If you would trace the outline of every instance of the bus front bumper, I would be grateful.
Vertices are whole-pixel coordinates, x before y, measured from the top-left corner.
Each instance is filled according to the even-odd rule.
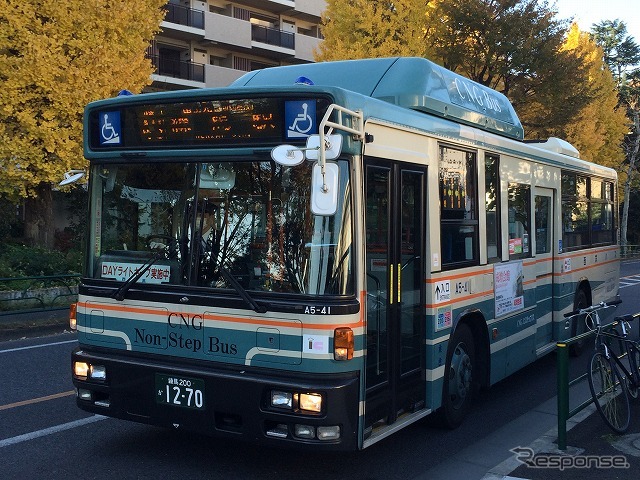
[[[307,447],[314,450],[353,450],[358,448],[359,377],[357,372],[342,374],[308,374],[225,365],[179,365],[166,360],[134,357],[106,352],[88,351],[79,347],[72,354],[73,383],[77,391],[77,406],[86,411],[111,417],[175,429],[183,429],[213,436],[242,439],[259,444]]]

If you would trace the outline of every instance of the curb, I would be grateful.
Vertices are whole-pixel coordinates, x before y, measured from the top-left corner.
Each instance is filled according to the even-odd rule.
[[[576,456],[583,453],[584,449],[568,446],[566,450],[558,450],[557,445],[558,428],[554,427],[548,431],[543,435],[528,445],[535,455],[549,453],[560,455]],[[505,480],[515,478],[508,476],[523,464],[515,454],[494,467],[481,479],[484,480]],[[581,422],[587,419],[596,409],[594,405],[590,405],[567,421],[567,431],[569,431]]]
[[[7,340],[13,340],[26,337],[30,337],[64,331],[69,328],[69,311],[68,307],[44,310],[16,311],[0,312],[0,341]]]

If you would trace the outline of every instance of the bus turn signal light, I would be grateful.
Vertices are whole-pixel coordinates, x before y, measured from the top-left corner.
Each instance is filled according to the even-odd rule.
[[[349,360],[353,358],[354,348],[354,338],[352,329],[347,327],[342,327],[334,330],[334,360]]]
[[[77,303],[73,303],[70,305],[69,318],[69,325],[71,330],[74,331],[77,329]]]

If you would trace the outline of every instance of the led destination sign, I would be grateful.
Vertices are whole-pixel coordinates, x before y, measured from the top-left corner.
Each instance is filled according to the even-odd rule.
[[[135,115],[135,126],[141,142],[152,144],[169,142],[203,143],[216,143],[220,141],[232,140],[280,138],[282,126],[278,105],[275,99],[245,100],[228,100],[136,107],[133,111]]]
[[[214,100],[121,106],[91,111],[90,116],[92,134],[90,144],[92,149],[166,148],[174,146],[189,147],[199,147],[253,143],[279,143],[288,137],[285,114],[291,110],[290,104],[302,103],[278,98],[246,98],[244,99],[220,99]],[[304,113],[312,110],[315,118],[317,104],[328,102],[319,99],[305,100],[306,107]],[[304,124],[300,121],[296,125],[309,126],[313,125],[317,128],[317,119],[309,116],[308,123]]]

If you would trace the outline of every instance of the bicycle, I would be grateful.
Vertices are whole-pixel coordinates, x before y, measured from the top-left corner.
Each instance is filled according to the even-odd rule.
[[[631,415],[629,397],[637,399],[640,392],[640,344],[628,338],[630,328],[630,322],[639,317],[640,313],[627,315],[615,318],[612,324],[603,326],[600,321],[599,310],[608,308],[620,304],[619,300],[608,303],[602,303],[564,315],[566,317],[578,314],[585,314],[585,322],[588,329],[596,331],[595,350],[589,361],[587,374],[592,397],[597,410],[607,425],[617,433],[625,433],[629,427]],[[616,340],[620,348],[619,354],[612,349],[612,340]],[[627,357],[628,368],[620,359]]]

